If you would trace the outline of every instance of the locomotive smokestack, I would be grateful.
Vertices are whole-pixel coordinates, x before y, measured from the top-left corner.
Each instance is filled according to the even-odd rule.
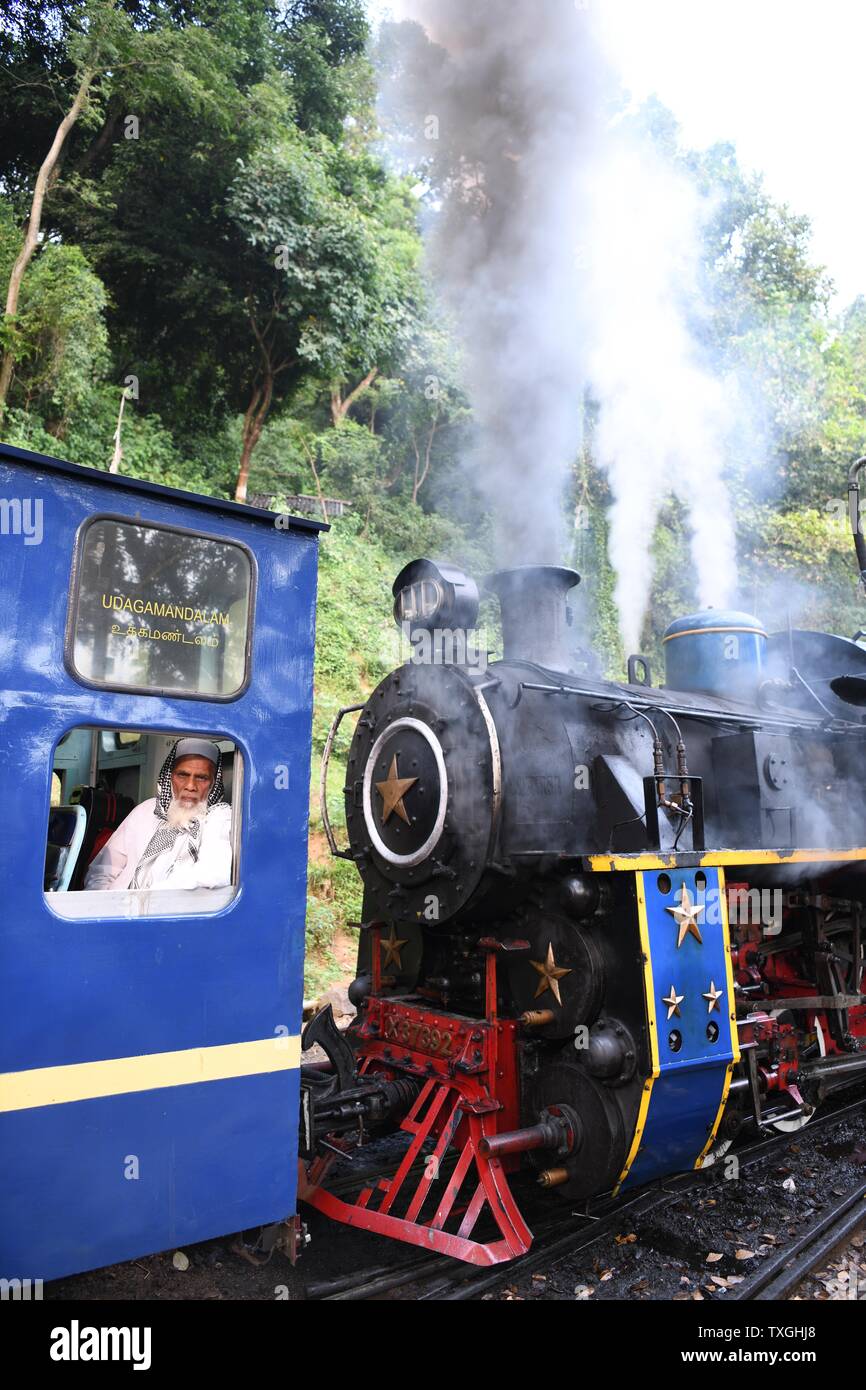
[[[498,571],[486,577],[483,585],[499,598],[502,626],[504,659],[528,661],[549,668],[566,671],[572,667],[571,650],[576,644],[571,629],[573,612],[566,601],[566,594],[581,581],[576,571],[564,567],[527,565]]]

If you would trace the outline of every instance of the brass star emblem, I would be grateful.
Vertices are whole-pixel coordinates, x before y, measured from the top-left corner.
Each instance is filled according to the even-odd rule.
[[[552,991],[557,1002],[561,1006],[562,1002],[559,985],[559,980],[571,972],[571,968],[564,968],[556,966],[552,944],[549,942],[545,962],[530,961],[531,966],[538,972],[540,977],[533,997],[537,998],[548,989]]]
[[[685,882],[682,886],[680,903],[675,906],[665,908],[674,918],[677,923],[679,930],[677,949],[681,947],[686,936],[690,934],[694,936],[698,943],[702,945],[702,939],[697,920],[698,914],[704,912],[704,907],[693,903],[689,895]]]
[[[670,1020],[674,1015],[681,1018],[681,1011],[679,1006],[683,1001],[685,996],[677,994],[674,986],[672,983],[668,997],[663,996],[662,1001],[668,1008],[667,1020]]]
[[[708,1001],[708,1014],[713,1012],[716,1009],[720,1009],[719,1000],[723,995],[724,991],[717,989],[713,980],[711,980],[709,991],[703,993],[702,997]]]
[[[408,825],[411,821],[403,803],[403,797],[418,779],[414,777],[408,778],[399,778],[397,764],[397,754],[393,755],[387,780],[375,783],[376,787],[383,800],[382,823],[385,824],[394,810]]]
[[[408,943],[408,939],[397,939],[395,927],[392,922],[390,929],[390,935],[388,940],[380,941],[380,947],[385,953],[385,958],[383,962],[383,969],[387,969],[389,965],[394,964],[399,974],[402,969],[401,955],[402,947]]]

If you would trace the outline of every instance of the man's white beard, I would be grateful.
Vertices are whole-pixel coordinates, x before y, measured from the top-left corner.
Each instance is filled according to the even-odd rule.
[[[168,824],[173,827],[187,828],[193,819],[203,820],[207,813],[207,800],[205,799],[190,806],[183,805],[177,798],[173,797],[167,810],[166,817]]]

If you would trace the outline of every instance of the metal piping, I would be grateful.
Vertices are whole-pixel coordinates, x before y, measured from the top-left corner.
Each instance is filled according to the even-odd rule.
[[[828,721],[808,716],[784,718],[754,715],[709,709],[701,706],[689,707],[668,703],[662,712],[669,713],[674,709],[681,718],[706,719],[725,725],[729,724],[760,729],[774,727],[794,729],[813,728],[817,730],[825,730]],[[603,691],[572,686],[547,684],[532,682],[520,682],[520,689],[560,695],[574,695],[609,704],[614,707],[629,702],[636,706],[640,705],[649,710],[663,710],[660,702],[647,700],[630,692],[627,697],[623,695],[608,695]],[[841,720],[831,731],[841,733],[857,732],[866,737],[866,726]],[[621,688],[614,685],[614,691]]]

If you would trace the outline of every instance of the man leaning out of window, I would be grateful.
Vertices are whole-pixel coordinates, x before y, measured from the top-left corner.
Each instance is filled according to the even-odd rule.
[[[199,738],[182,738],[175,743],[162,766],[157,783],[157,795],[134,808],[92,862],[86,876],[85,890],[103,889],[216,888],[230,885],[232,865],[231,832],[231,808],[224,798],[220,749],[211,741]]]

